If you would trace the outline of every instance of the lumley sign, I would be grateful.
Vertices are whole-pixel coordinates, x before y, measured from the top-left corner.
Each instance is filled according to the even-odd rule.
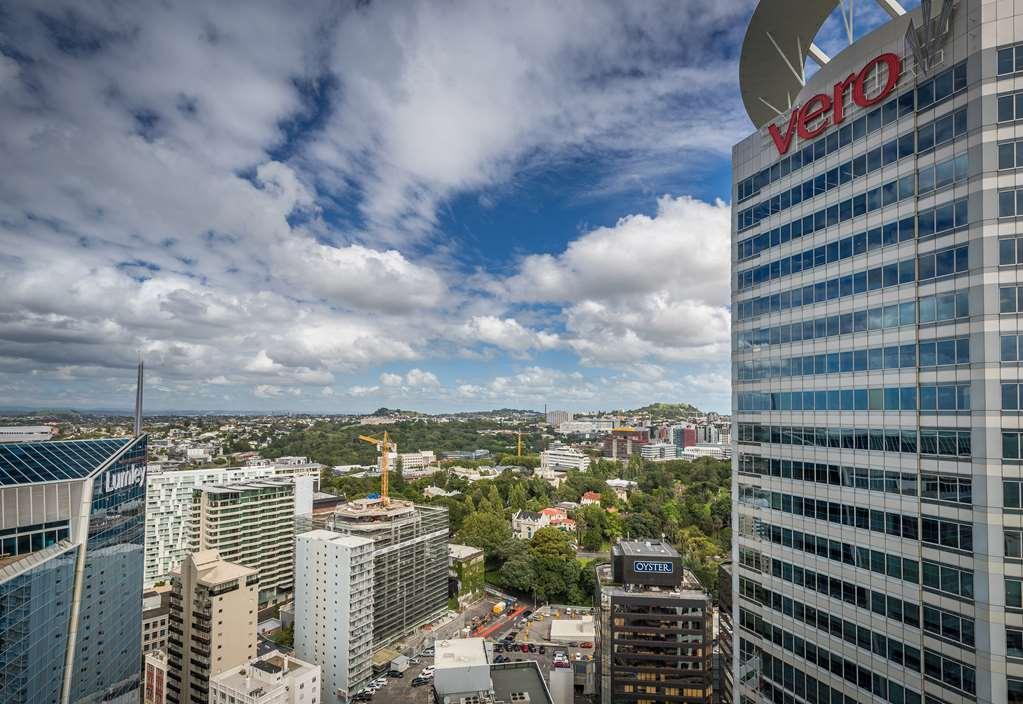
[[[794,134],[798,134],[801,139],[806,140],[816,137],[832,126],[842,123],[846,117],[844,111],[844,96],[851,87],[853,102],[860,107],[869,107],[883,101],[894,89],[902,73],[902,60],[894,53],[884,53],[869,61],[859,73],[852,73],[834,85],[831,94],[821,93],[813,96],[801,106],[793,110],[783,133],[776,124],[769,125],[769,132],[780,155],[786,154],[792,143]],[[887,66],[887,80],[877,95],[868,97],[866,93],[868,77],[883,64]]]
[[[130,487],[140,487],[144,485],[146,476],[146,468],[144,464],[134,464],[127,468],[116,472],[109,471],[104,475],[103,492],[106,493]]]

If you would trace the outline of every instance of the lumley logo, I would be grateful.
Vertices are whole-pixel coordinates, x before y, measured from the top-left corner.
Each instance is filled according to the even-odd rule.
[[[638,573],[673,573],[673,563],[669,562],[649,561],[634,561],[634,570]]]
[[[845,121],[844,96],[851,86],[853,102],[860,107],[870,107],[884,100],[896,86],[902,71],[902,60],[894,53],[884,53],[869,61],[859,73],[852,73],[834,85],[831,95],[824,93],[814,95],[800,107],[793,110],[783,134],[776,124],[769,125],[769,132],[780,155],[784,155],[790,148],[794,134],[805,140],[814,138],[833,125],[837,125]],[[867,79],[883,64],[887,66],[887,78],[880,91],[875,95],[867,97]]]
[[[107,472],[104,476],[103,488],[105,493],[134,486],[140,486],[144,485],[146,473],[145,466],[141,464],[136,464],[126,469],[115,472]]]

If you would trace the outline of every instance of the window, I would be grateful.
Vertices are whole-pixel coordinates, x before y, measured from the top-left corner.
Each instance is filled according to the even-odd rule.
[[[998,213],[998,217],[1002,218],[1009,217],[1023,216],[1023,189],[1010,189],[998,191],[998,202],[999,208]]]
[[[999,143],[998,148],[998,167],[1000,170],[1017,168],[1023,167],[1023,140],[1016,140]]]
[[[1013,93],[999,94],[997,98],[997,122],[1003,122],[1014,121],[1023,117],[1023,92],[1018,93]]]
[[[1003,459],[1017,460],[1021,459],[1020,450],[1020,433],[1017,431],[1002,431],[1002,453]]]
[[[1023,45],[1018,46],[1002,48],[997,51],[997,75],[1007,75],[1023,69]]]
[[[968,175],[968,160],[966,154],[961,154],[932,166],[922,167],[918,173],[918,194],[924,194],[934,190],[940,189],[959,181],[966,179]]]
[[[1003,480],[1003,504],[1005,508],[1011,508],[1016,509],[1023,508],[1023,504],[1021,504],[1021,481]]]
[[[1023,559],[1023,531],[1005,528],[1004,531],[1004,551],[1007,558]]]
[[[1006,606],[1013,608],[1023,608],[1023,582],[1019,579],[1005,577]]]

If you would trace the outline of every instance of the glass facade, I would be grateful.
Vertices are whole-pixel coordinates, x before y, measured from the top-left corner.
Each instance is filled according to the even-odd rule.
[[[145,480],[146,444],[144,439],[128,449],[116,462],[95,478],[88,529],[77,641],[72,669],[71,702],[139,701],[140,693],[141,657],[141,613],[144,552]]]
[[[63,552],[0,585],[0,694],[0,699],[6,704],[59,704],[65,665],[77,549],[69,544]]]
[[[6,506],[15,497],[32,506],[46,507],[40,514],[62,514],[62,519],[3,529],[4,550],[0,565],[0,670],[0,701],[4,704],[114,703],[135,704],[140,700],[142,582],[146,441],[144,436],[132,442],[117,460],[93,478],[94,489],[84,532],[75,527],[88,468],[77,463],[72,470],[60,466],[55,457],[60,448],[22,448],[10,445],[0,463],[11,457],[18,461],[4,466],[11,477],[15,466],[29,467],[25,458],[50,455],[57,484],[35,485],[31,482],[0,490],[13,492],[0,498]],[[79,459],[88,458],[97,469],[109,456],[125,447],[126,442],[79,441],[73,446]],[[79,474],[80,479],[59,479],[61,475]],[[68,670],[68,647],[74,648]],[[77,613],[75,628],[70,623]]]
[[[934,40],[934,68],[921,71],[902,31],[880,30],[862,37],[856,50],[835,57],[826,69],[829,78],[860,70],[864,58],[892,51],[903,61],[900,79],[885,104],[863,108],[848,104],[847,119],[781,157],[765,127],[734,147],[732,289],[734,454],[733,497],[736,700],[747,702],[941,704],[970,702],[1023,704],[1023,327],[1023,138],[1023,93],[1018,85],[1023,47],[1012,40],[1023,10],[996,11],[992,4],[963,0]],[[796,104],[819,92],[830,94],[833,81],[811,79]]]

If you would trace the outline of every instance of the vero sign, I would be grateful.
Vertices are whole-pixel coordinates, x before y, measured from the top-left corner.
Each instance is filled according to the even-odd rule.
[[[870,107],[884,100],[894,89],[901,75],[902,67],[901,59],[893,53],[883,53],[866,64],[859,73],[853,73],[834,85],[831,94],[821,93],[813,96],[800,107],[793,110],[783,133],[776,124],[769,125],[769,131],[780,156],[788,153],[795,133],[804,141],[818,136],[831,126],[844,122],[844,98],[847,90],[852,89],[853,102],[860,107]],[[867,79],[883,64],[887,66],[887,80],[878,94],[871,97],[867,96]]]

